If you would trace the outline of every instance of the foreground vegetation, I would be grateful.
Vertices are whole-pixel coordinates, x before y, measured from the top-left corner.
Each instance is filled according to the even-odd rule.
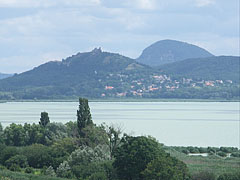
[[[0,126],[0,179],[12,180],[31,179],[36,179],[57,180],[62,178],[88,180],[119,180],[123,179],[130,180],[147,179],[151,180],[155,179],[172,180],[238,180],[240,176],[238,172],[240,164],[239,149],[222,147],[218,148],[176,147],[167,147],[157,142],[154,138],[142,136],[135,137],[123,134],[119,127],[103,125],[97,126],[93,123],[87,99],[79,98],[79,108],[77,111],[77,121],[64,124],[60,123],[51,123],[47,112],[42,112],[39,124],[26,124],[22,125],[12,124],[4,129]],[[208,153],[209,157],[193,156],[189,156],[189,153]]]

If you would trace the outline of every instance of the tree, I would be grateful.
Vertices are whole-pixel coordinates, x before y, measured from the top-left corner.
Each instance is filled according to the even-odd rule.
[[[146,169],[142,172],[142,174],[145,180],[151,180],[155,179],[166,180],[185,180],[187,176],[187,167],[184,163],[173,157],[172,157],[168,154],[165,155],[167,156],[160,156],[155,159],[154,159],[148,164]]]
[[[0,133],[2,133],[3,129],[1,122],[0,123]]]
[[[5,164],[8,169],[9,169],[13,166],[18,166],[22,168],[28,167],[27,166],[28,164],[26,156],[22,155],[17,155],[13,156],[6,161]]]
[[[4,131],[4,135],[3,133],[4,139],[4,141],[6,145],[11,146],[22,146],[26,145],[26,134],[22,125],[18,125],[14,123],[13,122],[10,126],[5,128]]]
[[[120,144],[120,135],[122,134],[122,130],[120,126],[116,126],[118,127],[112,125],[110,126],[105,125],[105,130],[107,134],[108,138],[108,143],[110,154],[111,160],[113,156],[113,154],[115,150]]]
[[[159,143],[156,141],[154,139],[142,136],[136,137],[128,136],[124,136],[121,141],[121,146],[117,148],[114,152],[115,161],[114,161],[113,165],[116,169],[119,178],[121,179],[130,180],[134,180],[143,179],[141,173],[147,166],[147,164],[157,157],[161,156],[165,153],[164,152],[160,147]]]
[[[108,144],[108,137],[106,133],[104,128],[100,126],[92,125],[90,125],[82,129],[81,133],[85,135],[77,139],[77,143],[79,146],[83,146],[85,145],[93,148],[99,145],[104,145]]]
[[[109,175],[109,171],[112,171],[111,164],[109,168],[109,166],[110,160],[109,162],[110,157],[107,146],[99,145],[98,147],[92,148],[88,146],[82,146],[78,149],[77,149],[73,152],[71,154],[67,161],[62,163],[57,170],[57,174],[58,174],[62,177],[66,177],[68,176],[68,172],[71,168],[71,170],[75,177],[79,179],[85,179],[95,173],[100,172],[104,172],[107,177]]]
[[[41,117],[39,123],[41,125],[44,127],[46,127],[47,124],[50,123],[49,117],[47,112],[41,112]]]
[[[3,128],[1,122],[0,123],[0,144],[4,143],[3,142]]]
[[[79,134],[80,136],[84,137],[85,135],[86,134],[82,131],[86,126],[91,125],[93,124],[91,115],[90,110],[88,103],[88,99],[83,98],[79,98],[79,110],[77,110],[77,123]]]
[[[30,167],[37,168],[43,168],[45,166],[49,167],[52,164],[51,149],[50,147],[42,145],[43,144],[32,144],[34,145],[24,147],[23,150],[23,156],[24,154],[27,158],[28,163]]]
[[[38,144],[47,144],[46,133],[46,131],[44,127],[40,125],[33,123],[32,125],[30,124],[25,123],[23,127],[26,135],[26,145],[29,145],[37,143]]]

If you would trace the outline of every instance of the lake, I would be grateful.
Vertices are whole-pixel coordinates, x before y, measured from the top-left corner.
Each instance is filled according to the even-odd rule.
[[[183,146],[214,146],[218,147],[223,146],[229,146],[240,147],[239,131],[240,125],[239,102],[89,102],[94,123],[98,124],[102,123],[120,125],[125,132],[134,135],[149,135],[153,136],[162,143],[166,145]],[[69,121],[76,121],[76,112],[78,108],[78,102],[9,102],[7,103],[0,103],[0,121],[4,127],[5,127],[11,123],[17,123],[21,124],[28,123],[39,123],[40,113],[44,111],[49,112],[50,122],[60,122],[65,123]]]

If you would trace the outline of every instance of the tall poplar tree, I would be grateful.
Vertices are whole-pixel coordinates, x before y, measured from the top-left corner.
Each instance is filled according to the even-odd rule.
[[[79,110],[77,110],[77,123],[79,134],[79,135],[84,137],[85,135],[83,131],[83,130],[86,126],[91,125],[93,124],[91,115],[90,110],[90,108],[88,104],[88,99],[83,98],[79,98]]]
[[[49,117],[47,112],[41,112],[41,117],[39,123],[41,125],[44,127],[49,123],[50,123]]]

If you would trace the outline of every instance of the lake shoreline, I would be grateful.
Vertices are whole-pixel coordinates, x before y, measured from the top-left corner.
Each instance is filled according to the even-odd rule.
[[[93,120],[95,124],[99,125],[103,123],[109,124],[115,124],[124,128],[125,133],[137,135],[150,135],[167,145],[183,146],[187,145],[204,147],[205,146],[211,146],[215,147],[222,146],[235,146],[239,147],[239,141],[238,137],[239,133],[239,102],[105,102],[100,101],[96,102],[90,102],[90,107]],[[12,102],[0,104],[0,121],[4,128],[12,123],[20,124],[29,123],[38,123],[40,118],[40,113],[46,111],[49,115],[50,121],[58,123],[58,122],[65,123],[76,120],[76,114],[79,103],[76,101],[72,102]]]
[[[141,98],[143,99],[128,98],[124,99],[114,98],[110,99],[110,98],[108,99],[89,99],[89,102],[240,102],[240,99],[233,99],[229,100],[225,99],[159,99]],[[15,102],[78,102],[78,99],[43,99],[35,100],[33,99],[29,100],[25,100],[19,99],[21,100],[0,100],[0,103]]]

